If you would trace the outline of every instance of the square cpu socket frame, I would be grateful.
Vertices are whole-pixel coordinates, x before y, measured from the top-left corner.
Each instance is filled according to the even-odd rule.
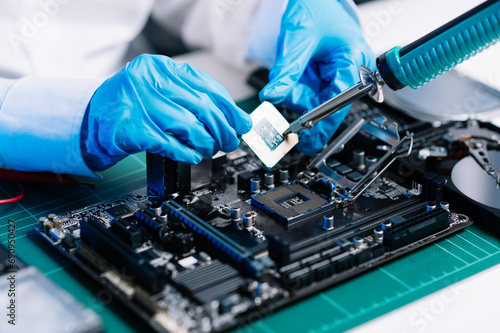
[[[251,204],[265,211],[276,218],[285,225],[289,225],[306,220],[308,218],[330,210],[334,207],[334,203],[329,201],[305,187],[299,184],[292,184],[278,187],[270,190],[263,194],[252,195]]]

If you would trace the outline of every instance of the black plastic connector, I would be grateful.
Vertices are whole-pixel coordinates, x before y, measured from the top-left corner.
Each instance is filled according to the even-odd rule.
[[[160,238],[164,233],[167,228],[167,223],[159,220],[157,218],[151,211],[147,210],[142,210],[136,212],[135,216],[140,226],[144,228],[150,235],[156,238]]]
[[[388,222],[392,223],[392,227],[384,233],[384,238],[383,243],[390,251],[400,248],[418,240],[422,239],[449,227],[448,212],[439,207],[430,211],[421,213],[415,216],[408,218],[406,218],[399,216],[389,219]]]
[[[120,238],[126,243],[130,246],[134,248],[139,247],[142,243],[142,233],[138,230],[137,226],[121,218],[116,218],[118,219],[113,220],[111,224],[111,231]]]
[[[85,218],[80,223],[81,241],[116,268],[118,272],[126,276],[127,279],[131,279],[143,288],[153,294],[155,294],[163,290],[166,280],[165,275],[161,269],[152,266],[145,257],[135,251],[120,238],[106,229],[99,220],[92,218]]]
[[[444,188],[446,184],[446,180],[439,176],[437,176],[433,173],[428,173],[423,177],[422,184],[422,190],[424,197],[431,201],[439,202],[443,200],[443,194]]]

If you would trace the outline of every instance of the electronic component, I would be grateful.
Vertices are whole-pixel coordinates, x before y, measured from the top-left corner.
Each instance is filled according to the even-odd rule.
[[[118,206],[111,207],[105,210],[107,211],[105,211],[111,218],[115,219],[119,217],[126,217],[127,215],[131,215],[132,213],[129,208],[125,205],[116,205]]]
[[[245,284],[245,280],[240,276],[237,270],[232,267],[217,260],[213,260],[209,265],[203,266],[199,266],[193,269],[182,272],[173,279],[173,282],[192,297],[200,304],[208,303],[221,297],[243,288]]]
[[[112,233],[107,232],[100,222],[94,218],[86,218],[80,223],[81,239],[82,244],[79,254],[87,260],[92,260],[95,252],[108,262],[109,267],[114,266],[118,267],[122,275],[129,276],[133,276],[136,283],[146,290],[154,294],[161,291],[165,282],[166,277],[161,270],[153,266],[146,260],[142,254],[136,252],[126,243]],[[100,265],[105,265],[101,261]]]
[[[391,250],[396,249],[420,239],[424,238],[448,227],[449,225],[448,216],[448,212],[441,208],[434,208],[434,209],[423,212],[417,215],[412,214],[412,216],[397,216],[386,221],[390,224],[390,227],[384,229],[384,244]]]
[[[250,116],[254,124],[252,130],[248,133],[243,135],[242,138],[246,143],[259,158],[266,167],[270,169],[280,161],[286,153],[288,153],[298,142],[298,136],[295,134],[285,136],[284,138],[283,133],[288,129],[289,125],[287,121],[271,103],[267,102],[263,102],[258,108],[254,110]]]

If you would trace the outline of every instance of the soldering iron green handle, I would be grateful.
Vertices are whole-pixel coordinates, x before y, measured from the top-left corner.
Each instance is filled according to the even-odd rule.
[[[382,77],[387,85],[394,90],[400,89],[407,85],[413,88],[417,88],[498,41],[500,37],[500,0],[490,0],[485,2],[445,25],[403,48],[396,47],[386,52],[377,59],[377,66]]]

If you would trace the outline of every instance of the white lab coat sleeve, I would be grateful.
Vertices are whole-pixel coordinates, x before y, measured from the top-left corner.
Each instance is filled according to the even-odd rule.
[[[80,146],[80,134],[83,118],[88,104],[94,92],[100,84],[100,80],[27,77],[16,80],[0,79],[0,166],[22,171],[48,171],[86,176],[97,178],[100,177],[89,169],[83,159]]]

